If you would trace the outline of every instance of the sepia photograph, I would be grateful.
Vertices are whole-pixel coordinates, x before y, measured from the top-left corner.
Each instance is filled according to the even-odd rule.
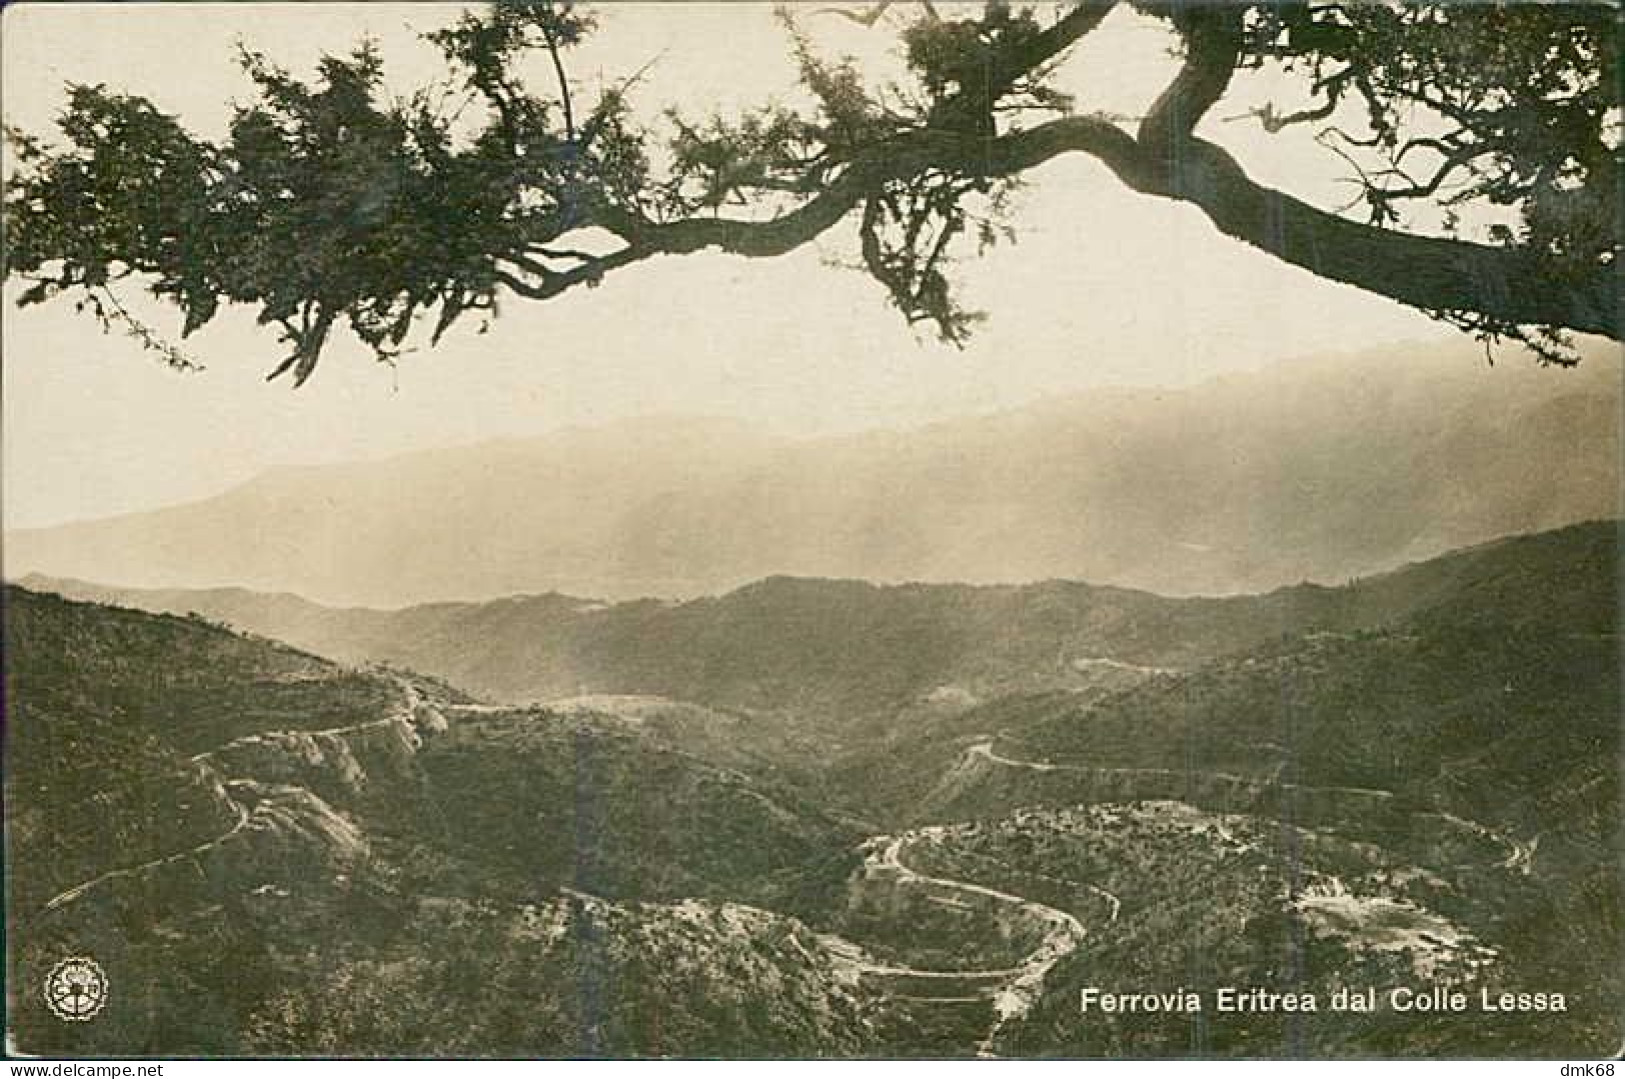
[[[1601,1061],[1625,1052],[1622,652],[1621,14],[1615,3],[1263,0],[961,0],[36,3],[1,13],[5,1055],[51,1061]]]

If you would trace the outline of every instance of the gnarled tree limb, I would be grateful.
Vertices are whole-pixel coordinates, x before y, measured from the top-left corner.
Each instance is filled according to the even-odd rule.
[[[932,168],[990,177],[1014,176],[1062,155],[1080,153],[1100,159],[1125,185],[1141,193],[1187,203],[1199,208],[1221,232],[1307,271],[1428,311],[1481,310],[1514,323],[1551,324],[1616,337],[1620,334],[1613,272],[1605,266],[1580,284],[1553,281],[1526,253],[1503,247],[1388,230],[1346,219],[1253,181],[1226,150],[1195,136],[1178,140],[1177,168],[1169,169],[1167,159],[1107,120],[1074,115],[989,140],[946,132],[912,132],[870,152],[819,195],[793,211],[762,221],[707,218],[652,225],[623,215],[609,215],[599,222],[630,243],[619,266],[657,253],[686,253],[708,248],[751,257],[778,256],[805,245],[836,224],[884,182]]]

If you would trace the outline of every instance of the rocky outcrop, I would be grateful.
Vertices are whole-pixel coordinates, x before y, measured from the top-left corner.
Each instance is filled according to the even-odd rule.
[[[79,907],[96,907],[98,915],[158,923],[280,881],[329,879],[367,857],[368,839],[354,818],[360,802],[379,793],[376,789],[412,781],[415,756],[428,736],[445,729],[444,716],[409,683],[397,678],[400,702],[391,714],[344,727],[312,731],[282,730],[247,736],[191,758],[181,785],[170,779],[171,801],[198,802],[202,811],[185,819],[196,820],[206,813],[213,827],[191,826],[189,831],[164,830],[168,849],[152,850],[152,842],[134,846],[101,840],[97,850],[105,863],[108,852],[120,852],[124,863],[70,883],[46,902],[42,912],[56,918],[70,917]],[[152,793],[127,787],[93,795],[88,804],[105,810]],[[143,804],[148,812],[165,801],[149,797]],[[128,820],[128,816],[109,815],[109,821]],[[177,847],[176,838],[196,840]]]

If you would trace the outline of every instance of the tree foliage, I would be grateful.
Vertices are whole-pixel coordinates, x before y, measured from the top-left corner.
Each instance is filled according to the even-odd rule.
[[[648,257],[714,248],[744,256],[780,255],[855,217],[863,266],[906,318],[960,344],[981,315],[960,305],[952,285],[952,261],[1007,237],[1008,196],[1028,170],[1063,153],[1092,154],[1136,192],[1195,204],[1224,233],[1319,275],[1390,297],[1484,337],[1521,339],[1547,361],[1572,362],[1568,331],[1620,336],[1616,294],[1620,125],[1616,19],[1607,5],[1192,3],[1116,0],[1018,6],[999,0],[949,16],[930,2],[781,14],[807,96],[804,106],[767,105],[738,115],[639,122],[627,102],[638,75],[589,95],[567,73],[569,53],[596,29],[592,17],[568,3],[503,0],[427,36],[444,53],[449,79],[401,101],[383,93],[381,56],[369,43],[324,59],[306,82],[245,47],[239,59],[256,92],[219,143],[197,138],[145,99],[101,86],[71,86],[55,139],[9,130],[15,164],[5,190],[5,275],[28,279],[24,305],[65,294],[109,325],[120,323],[178,366],[186,357],[126,312],[111,287],[127,276],[181,309],[185,337],[235,303],[277,328],[288,352],[272,373],[307,380],[341,321],[383,361],[398,355],[421,320],[432,343],[467,314],[489,315],[503,295],[546,301]],[[1269,106],[1252,114],[1269,131],[1311,123],[1358,193],[1348,207],[1320,208],[1256,183],[1226,151],[1197,132],[1239,71],[1279,67],[1298,76],[1311,104],[1288,112]],[[1119,5],[1166,24],[1180,41],[1180,69],[1137,123],[1085,111],[1060,87],[1070,52]],[[821,55],[804,24],[838,14],[900,35],[907,77],[873,86],[852,62]],[[541,56],[553,77],[537,86],[520,76],[524,60]]]

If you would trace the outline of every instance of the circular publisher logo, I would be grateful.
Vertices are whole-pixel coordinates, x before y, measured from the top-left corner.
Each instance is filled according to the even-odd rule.
[[[85,1022],[95,1017],[106,1004],[109,985],[104,971],[93,959],[86,957],[70,957],[56,963],[47,976],[43,993],[46,1004],[54,1015],[65,1022]]]

